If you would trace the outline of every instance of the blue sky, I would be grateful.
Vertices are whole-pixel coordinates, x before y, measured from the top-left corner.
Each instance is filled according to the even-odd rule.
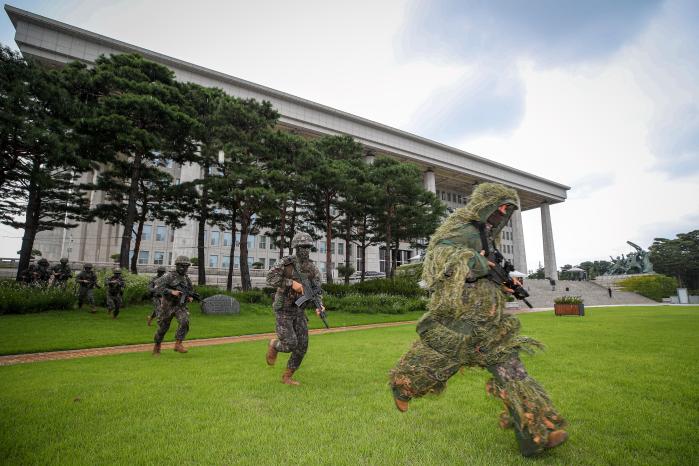
[[[573,187],[568,202],[551,207],[559,265],[628,252],[627,239],[647,248],[655,236],[670,237],[699,227],[699,133],[699,2],[687,0],[635,1],[453,1],[361,0],[344,4],[324,1],[262,2],[201,0],[195,4],[181,0],[140,2],[71,0],[62,2],[16,1],[10,4],[105,35],[262,84],[427,137]],[[523,214],[529,269],[542,260],[541,228],[537,209]],[[14,30],[4,13],[0,17],[0,41],[12,45]],[[16,246],[7,242],[1,255],[9,255]],[[1,235],[17,235],[3,227]]]

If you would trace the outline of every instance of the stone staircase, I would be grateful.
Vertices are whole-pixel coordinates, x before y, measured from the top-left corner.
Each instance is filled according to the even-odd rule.
[[[580,296],[584,299],[584,304],[589,306],[596,305],[653,304],[659,304],[656,302],[633,292],[621,291],[613,288],[613,297],[609,299],[607,287],[591,281],[575,281],[559,280],[556,284],[555,291],[552,290],[548,280],[524,279],[524,286],[530,294],[528,300],[534,308],[552,308],[554,303],[555,298],[563,296]],[[522,303],[522,308],[527,307]]]

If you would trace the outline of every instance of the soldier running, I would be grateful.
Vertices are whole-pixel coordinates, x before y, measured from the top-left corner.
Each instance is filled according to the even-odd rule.
[[[122,271],[118,268],[114,268],[112,277],[105,277],[105,285],[107,289],[106,298],[106,302],[108,310],[108,314],[113,316],[111,317],[115,320],[119,314],[120,310],[123,305],[123,294],[125,286],[125,282],[122,277]]]
[[[292,353],[282,376],[282,383],[289,385],[299,385],[298,381],[291,379],[294,373],[299,367],[308,349],[308,333],[307,318],[304,310],[295,305],[295,301],[303,294],[303,290],[301,274],[320,288],[320,274],[318,269],[309,257],[313,241],[310,235],[306,233],[298,233],[293,237],[292,244],[296,251],[295,255],[285,257],[267,274],[267,284],[277,289],[273,305],[276,316],[276,329],[277,337],[270,340],[266,357],[266,361],[270,366],[275,364],[278,352]],[[321,303],[321,308],[315,309],[318,315],[325,310]]]
[[[95,287],[99,288],[97,281],[97,277],[95,273],[92,269],[94,267],[89,263],[85,263],[83,269],[77,276],[75,281],[79,284],[78,297],[78,309],[81,309],[86,299],[90,306],[90,313],[96,313],[96,309],[94,300],[93,291]]]
[[[164,275],[167,269],[163,266],[159,266],[157,269],[157,275],[151,278],[148,285],[149,294],[153,305],[153,309],[151,313],[147,318],[147,325],[151,326],[152,322],[158,315],[161,305],[161,298],[156,292],[155,288],[155,284],[156,280]]]
[[[175,263],[175,270],[157,278],[154,285],[155,293],[163,297],[158,318],[158,328],[154,336],[154,342],[153,355],[159,355],[163,339],[170,326],[173,317],[177,319],[179,325],[175,335],[176,341],[174,351],[181,353],[188,353],[183,345],[183,341],[189,330],[189,315],[186,305],[194,299],[189,294],[193,292],[193,285],[187,273],[191,261],[185,256],[177,256]]]
[[[67,282],[72,276],[72,271],[68,263],[69,262],[67,258],[61,258],[59,263],[53,267],[53,278],[52,287],[59,287],[65,289]]]

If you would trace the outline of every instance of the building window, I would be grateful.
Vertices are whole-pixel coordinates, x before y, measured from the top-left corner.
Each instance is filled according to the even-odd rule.
[[[149,241],[151,238],[152,230],[152,226],[150,225],[145,225],[144,224],[142,233],[141,238],[142,241]]]
[[[338,247],[337,251],[339,255],[344,255],[344,243],[340,242],[339,241],[337,247]]]
[[[461,204],[462,202],[462,196],[459,194],[457,197],[457,203]]]
[[[380,248],[379,253],[379,261],[380,265],[379,270],[381,272],[386,272],[386,249],[384,248]]]
[[[219,246],[220,238],[220,232],[218,231],[212,231],[211,234],[211,241],[210,245],[213,246]]]
[[[232,240],[232,233],[230,232],[224,232],[223,237],[223,246],[231,246]]]
[[[251,268],[253,263],[254,263],[254,257],[250,257],[250,255],[247,260],[248,266],[250,268]]]
[[[271,250],[276,250],[277,248],[277,246],[275,242],[275,239],[271,238],[270,237],[270,241],[269,248]]]
[[[441,194],[441,199],[442,201],[446,200],[446,196],[445,192],[442,191]]]
[[[149,251],[139,251],[138,262],[138,264],[148,264],[149,260]]]
[[[165,253],[163,252],[157,251],[155,252],[154,253],[154,258],[153,263],[156,265],[164,265],[164,263]]]
[[[265,258],[260,258],[259,257],[258,262],[262,264],[262,267],[260,268],[264,269],[265,267]]]
[[[175,181],[176,186],[177,185],[180,185],[180,178],[177,178]]]
[[[269,261],[269,268],[271,269],[276,263],[276,259],[274,258],[270,258]]]
[[[321,253],[325,253],[326,251],[326,243],[323,239],[323,241],[320,241],[319,246],[319,252]]]
[[[266,249],[267,241],[267,236],[263,235],[259,237],[259,243],[258,247],[261,249]]]
[[[218,267],[218,255],[210,255],[209,258],[209,267],[215,268]]]
[[[326,263],[324,262],[320,262],[316,265],[318,265],[319,271],[320,273],[325,274],[326,270]]]
[[[240,269],[240,256],[234,256],[234,268],[239,269]]]
[[[224,268],[228,269],[230,265],[230,256],[222,256],[222,260],[221,267]]]
[[[253,249],[255,246],[255,235],[248,235],[247,243],[248,249]]]
[[[167,232],[166,226],[161,225],[156,227],[156,236],[155,240],[159,242],[164,242],[166,238]]]
[[[330,251],[331,249],[331,254],[335,254],[335,242],[331,242],[331,246]]]

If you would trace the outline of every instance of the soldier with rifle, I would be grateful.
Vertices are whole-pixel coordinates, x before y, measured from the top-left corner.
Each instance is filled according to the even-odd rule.
[[[155,288],[155,284],[156,280],[164,275],[167,269],[163,266],[159,266],[157,269],[157,273],[156,276],[152,277],[148,285],[148,289],[152,304],[153,304],[153,309],[151,313],[147,318],[147,325],[151,326],[152,321],[157,317],[160,309],[161,303],[161,298],[156,292]]]
[[[36,270],[37,276],[36,283],[43,287],[47,287],[49,280],[51,276],[50,264],[46,258],[42,258],[38,261]]]
[[[125,282],[122,277],[122,272],[120,268],[114,268],[112,277],[105,277],[105,285],[107,290],[106,297],[106,301],[108,312],[114,320],[118,317],[120,310],[123,305],[123,294],[125,286]]]
[[[483,183],[474,189],[467,205],[451,214],[431,237],[423,265],[422,279],[431,291],[427,313],[418,321],[417,330],[419,337],[397,363],[389,375],[395,404],[401,412],[408,411],[410,399],[444,391],[449,378],[463,367],[480,367],[489,371],[493,376],[486,385],[487,391],[502,400],[506,410],[500,417],[501,428],[513,428],[522,456],[533,456],[562,444],[569,437],[563,428],[566,423],[556,410],[543,387],[528,374],[519,356],[520,351],[531,351],[541,346],[538,341],[519,335],[520,323],[516,316],[505,313],[506,294],[513,294],[521,299],[526,298],[526,293],[516,280],[511,280],[505,268],[500,265],[502,258],[497,251],[501,231],[520,204],[516,190],[494,183]]]
[[[305,307],[312,303],[317,315],[328,325],[325,316],[325,309],[322,302],[319,270],[309,258],[313,241],[310,235],[306,233],[297,233],[292,240],[292,246],[297,251],[295,255],[285,257],[267,274],[267,284],[277,289],[273,304],[276,317],[276,328],[277,338],[271,339],[266,356],[267,364],[271,366],[275,364],[279,352],[291,353],[287,366],[282,376],[282,383],[289,385],[300,385],[292,376],[299,367],[308,349],[308,328]]]
[[[177,256],[175,263],[175,270],[163,275],[155,280],[154,287],[155,293],[162,298],[158,322],[158,328],[154,336],[154,342],[153,355],[160,355],[161,344],[173,318],[178,320],[178,328],[175,335],[176,341],[174,351],[181,353],[187,353],[187,349],[183,346],[183,341],[189,330],[189,313],[186,305],[193,300],[199,298],[198,294],[194,292],[193,284],[187,274],[190,262],[186,256]]]
[[[93,288],[101,288],[97,283],[97,277],[95,273],[92,269],[94,267],[89,263],[85,263],[82,271],[76,276],[76,281],[79,286],[78,293],[78,309],[81,309],[86,299],[90,306],[90,313],[96,313],[96,310],[93,293]]]
[[[30,264],[27,269],[23,270],[19,277],[19,281],[27,286],[32,286],[35,284],[38,277],[37,269],[35,264]]]
[[[72,271],[68,263],[69,262],[67,258],[61,258],[59,263],[53,267],[53,278],[52,287],[59,287],[65,289],[67,282],[72,276]]]

